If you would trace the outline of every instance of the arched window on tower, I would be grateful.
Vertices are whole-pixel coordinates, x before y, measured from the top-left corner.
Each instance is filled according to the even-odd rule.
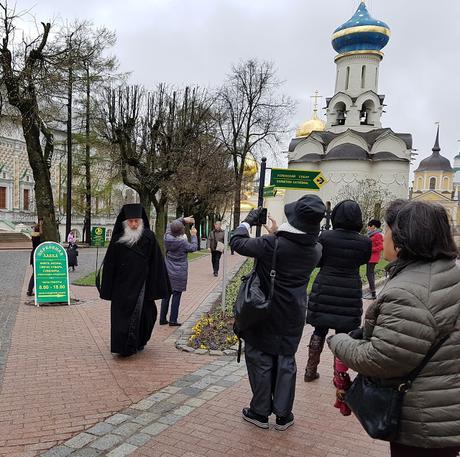
[[[436,179],[435,177],[431,177],[429,183],[429,189],[431,190],[435,190],[436,188]]]
[[[361,108],[360,113],[360,124],[363,125],[374,125],[371,114],[375,109],[375,105],[373,101],[371,100],[366,100],[368,101],[364,102]]]
[[[366,66],[364,65],[362,66],[361,79],[361,88],[365,89],[366,77]]]
[[[443,190],[445,191],[449,191],[449,179],[447,176],[443,178]]]
[[[336,113],[336,123],[333,125],[345,125],[346,117],[347,116],[346,111],[346,107],[345,103],[341,102],[340,102],[335,105],[334,109]]]
[[[351,67],[347,66],[346,71],[345,89],[346,90],[350,89],[349,88],[350,78],[350,68]]]

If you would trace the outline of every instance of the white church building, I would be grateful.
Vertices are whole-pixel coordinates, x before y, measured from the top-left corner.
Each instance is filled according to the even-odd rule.
[[[340,198],[340,189],[366,179],[373,179],[397,198],[407,198],[409,190],[409,170],[412,153],[412,135],[407,133],[396,133],[393,129],[382,126],[382,118],[385,96],[379,93],[379,70],[383,57],[382,50],[390,39],[390,28],[383,22],[372,18],[363,0],[351,19],[335,30],[332,36],[332,45],[337,53],[335,58],[336,68],[336,78],[334,95],[326,100],[327,122],[319,120],[316,106],[312,119],[301,126],[289,146],[289,168],[303,170],[321,170],[328,181],[317,194],[325,201],[337,202]],[[304,194],[306,190],[286,190],[285,202],[294,201]]]

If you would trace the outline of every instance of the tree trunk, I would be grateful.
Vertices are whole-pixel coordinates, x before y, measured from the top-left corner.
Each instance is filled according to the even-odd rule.
[[[148,218],[150,221],[151,211],[151,207],[152,203],[148,192],[146,191],[144,192],[140,191],[142,192],[138,192],[140,199],[140,203],[144,208],[146,212]]]
[[[71,212],[72,210],[72,113],[73,77],[72,66],[69,66],[68,73],[68,86],[67,109],[67,181],[66,216],[66,227],[65,242],[67,237],[72,228]]]
[[[38,218],[43,218],[43,241],[58,241],[58,235],[52,189],[49,169],[44,159],[43,153],[40,141],[40,132],[39,128],[31,117],[30,112],[26,112],[22,117],[22,124],[29,160],[33,173],[35,184],[34,188],[35,192],[36,207]]]
[[[197,216],[196,218],[195,216],[195,227],[197,231],[198,251],[202,250],[201,249],[201,223],[202,219],[201,216]]]
[[[236,178],[236,185],[234,197],[233,214],[233,230],[234,230],[239,226],[240,222],[241,195],[241,191],[243,175],[241,172]]]
[[[156,211],[155,228],[155,233],[157,241],[158,242],[163,253],[164,253],[164,236],[166,229],[166,223],[165,223],[167,216],[166,212],[167,200],[164,196],[161,196],[159,200],[155,198],[153,202]]]
[[[91,242],[91,201],[92,193],[91,184],[90,153],[90,82],[89,67],[86,70],[86,103],[85,110],[86,108],[85,119],[85,182],[86,186],[85,193],[85,218],[84,222],[85,232],[85,240],[89,245]]]

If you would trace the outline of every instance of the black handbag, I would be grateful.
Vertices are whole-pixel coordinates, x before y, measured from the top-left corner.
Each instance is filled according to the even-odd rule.
[[[370,437],[386,441],[392,441],[397,437],[398,433],[403,401],[405,393],[411,388],[413,382],[441,346],[447,339],[449,334],[431,347],[421,363],[398,387],[386,386],[382,386],[378,385],[369,378],[360,374],[358,374],[345,396],[344,401],[348,405]]]
[[[270,289],[267,297],[260,287],[260,279],[256,270],[257,260],[252,271],[249,275],[242,277],[242,282],[233,309],[235,321],[234,328],[235,333],[238,337],[241,333],[267,318],[270,312],[271,300],[273,296],[276,274],[276,264],[278,245],[278,238],[275,238],[275,243],[270,274]]]

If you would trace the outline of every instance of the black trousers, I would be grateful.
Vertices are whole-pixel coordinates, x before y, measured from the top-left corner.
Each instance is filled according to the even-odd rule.
[[[34,288],[34,270],[32,265],[32,274],[29,281],[28,289],[28,293],[31,294],[33,292]]]
[[[395,443],[390,443],[391,451],[391,457],[458,457],[460,450],[460,446],[455,447],[443,448],[422,448],[407,446],[401,444]]]
[[[211,252],[211,256],[213,271],[214,273],[218,273],[219,269],[219,265],[221,256],[222,256],[222,252],[218,251],[213,251]]]
[[[368,263],[367,266],[366,270],[366,274],[368,281],[369,285],[369,289],[371,293],[375,293],[376,289],[375,282],[375,270],[376,264],[374,263]]]
[[[245,341],[245,357],[250,385],[253,395],[250,405],[251,410],[257,414],[264,416],[268,416],[272,413],[280,417],[288,416],[292,411],[295,394],[295,386],[297,370],[296,363],[294,355],[288,356],[267,354],[253,347]]]

